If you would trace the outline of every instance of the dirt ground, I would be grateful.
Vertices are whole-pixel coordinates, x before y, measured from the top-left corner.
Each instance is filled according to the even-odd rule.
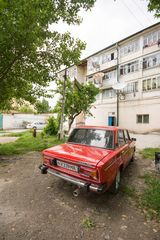
[[[82,192],[78,198],[73,197],[72,193],[75,188],[75,186],[69,184],[62,180],[50,175],[41,175],[38,168],[41,158],[40,153],[29,153],[29,154],[13,157],[0,157],[0,240],[62,240],[81,239],[88,240],[92,239],[105,240],[160,240],[160,226],[154,221],[147,221],[143,212],[137,205],[136,199],[127,197],[121,190],[116,196],[109,193],[100,195]],[[151,161],[142,159],[138,157],[135,162],[130,164],[122,176],[122,185],[133,186],[139,190],[144,187],[143,179],[139,177],[153,168]],[[91,228],[86,228],[83,222],[89,217],[95,225]]]

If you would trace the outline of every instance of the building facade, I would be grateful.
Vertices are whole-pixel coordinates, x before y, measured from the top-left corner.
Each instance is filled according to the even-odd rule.
[[[97,73],[103,73],[103,78],[98,81],[100,90],[95,103],[91,111],[93,116],[91,117],[81,115],[76,121],[75,124],[84,122],[88,125],[116,125],[118,121],[118,125],[124,128],[127,128],[131,131],[142,133],[160,130],[160,23],[157,23],[108,47],[83,60],[79,66],[73,66],[68,69],[68,73],[74,72],[74,79],[75,78],[82,83],[86,83],[88,81],[94,81],[96,84],[95,77]],[[123,88],[118,92],[114,89],[117,83],[123,83]]]

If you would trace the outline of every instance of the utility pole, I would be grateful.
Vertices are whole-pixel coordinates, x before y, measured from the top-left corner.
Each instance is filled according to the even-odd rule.
[[[63,140],[64,138],[64,131],[63,126],[64,120],[64,116],[65,102],[66,85],[67,75],[67,68],[65,68],[65,72],[63,78],[64,76],[63,87],[62,100],[61,115],[60,130],[60,140]]]

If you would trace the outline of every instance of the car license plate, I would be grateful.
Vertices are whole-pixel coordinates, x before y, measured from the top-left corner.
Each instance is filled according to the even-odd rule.
[[[68,169],[74,171],[78,172],[78,167],[74,165],[70,164],[57,160],[57,166],[61,166],[60,167]]]

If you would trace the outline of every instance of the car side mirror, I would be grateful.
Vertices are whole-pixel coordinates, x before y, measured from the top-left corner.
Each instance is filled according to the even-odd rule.
[[[136,141],[136,138],[131,138],[132,141]]]

